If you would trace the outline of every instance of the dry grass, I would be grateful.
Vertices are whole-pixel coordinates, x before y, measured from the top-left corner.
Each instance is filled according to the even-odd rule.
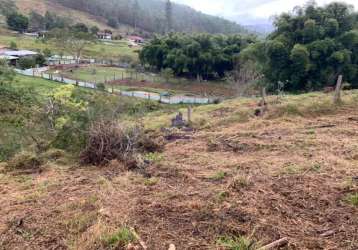
[[[289,97],[276,104],[273,96],[269,111],[265,117],[257,118],[249,115],[247,119],[235,121],[228,118],[233,113],[246,112],[250,114],[256,107],[256,100],[229,101],[215,106],[196,107],[193,120],[207,119],[210,126],[200,127],[187,138],[167,142],[164,152],[159,155],[148,155],[151,161],[146,176],[133,172],[123,172],[118,167],[117,161],[104,168],[48,168],[45,172],[33,174],[29,180],[24,177],[20,186],[18,179],[5,173],[0,178],[1,197],[0,226],[0,245],[5,249],[20,249],[25,245],[32,249],[111,249],[107,242],[122,242],[122,233],[116,234],[123,228],[133,227],[149,249],[168,249],[169,244],[175,244],[178,249],[232,249],[250,246],[251,242],[263,245],[283,237],[289,237],[288,249],[333,249],[356,250],[358,246],[358,210],[355,204],[357,190],[358,118],[356,92],[345,92],[343,105],[338,107],[328,106],[330,97],[319,93]],[[46,180],[57,185],[48,185],[36,199],[25,201],[19,198],[31,193],[31,184]],[[171,114],[151,118],[154,123],[147,126],[159,127]],[[333,234],[323,235],[333,229]],[[210,147],[211,142],[217,146]]]

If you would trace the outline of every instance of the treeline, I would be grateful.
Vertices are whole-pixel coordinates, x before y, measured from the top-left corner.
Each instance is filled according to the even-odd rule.
[[[255,41],[251,38],[226,36],[196,35],[191,36],[179,34],[155,38],[141,51],[140,58],[143,64],[156,70],[171,69],[177,75],[185,75],[189,77],[199,74],[205,79],[216,78],[223,78],[226,72],[234,76],[235,81],[242,79],[253,81],[273,89],[282,88],[290,91],[315,90],[334,85],[338,75],[342,74],[345,81],[355,88],[358,88],[358,13],[354,11],[352,6],[342,3],[332,3],[324,7],[317,7],[313,2],[303,7],[297,8],[291,13],[285,13],[277,17],[275,21],[275,30],[265,41]],[[243,78],[242,74],[246,74]]]
[[[206,80],[225,77],[225,72],[233,70],[234,66],[235,56],[239,54],[242,50],[255,41],[255,37],[235,35],[221,35],[199,34],[190,35],[179,33],[173,34],[162,37],[157,37],[150,42],[150,44],[146,45],[140,53],[140,59],[143,65],[147,65],[153,70],[161,71],[167,69],[173,70],[173,74],[178,76],[195,77]]]
[[[27,17],[19,12],[16,6],[12,0],[2,0],[0,3],[0,13],[6,17],[6,21],[9,28],[16,31],[21,32],[29,31],[32,32],[38,31],[51,30],[57,28],[64,28],[70,26],[70,21],[66,19],[48,11],[43,16],[33,11]]]
[[[250,53],[254,60],[258,63],[266,81],[272,85],[280,82],[285,85],[285,89],[292,90],[316,90],[328,85],[334,85],[338,75],[343,74],[345,81],[350,83],[354,87],[358,87],[358,13],[354,11],[353,7],[343,3],[332,3],[324,7],[318,7],[313,4],[298,8],[291,14],[283,14],[275,20],[275,24],[276,30],[270,35],[266,41],[256,44],[250,48]]]
[[[156,0],[79,0],[75,1],[71,0],[50,0],[68,7],[89,13],[93,15],[105,18],[110,26],[114,27],[120,23],[129,25],[144,30],[148,32],[163,33],[166,31],[167,22],[166,19],[166,1]],[[198,12],[186,6],[172,3],[172,31],[185,32],[232,33],[242,33],[247,32],[239,25],[221,18],[208,15]]]

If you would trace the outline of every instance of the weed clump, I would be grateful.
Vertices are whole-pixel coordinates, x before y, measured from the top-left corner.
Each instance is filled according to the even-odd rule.
[[[356,207],[358,207],[358,193],[353,193],[355,194],[351,194],[347,196],[345,200],[350,204]]]
[[[143,153],[154,152],[162,147],[144,133],[144,129],[140,126],[128,126],[115,122],[100,121],[93,124],[89,129],[87,146],[81,154],[81,163],[83,164],[104,165],[113,160],[118,160],[123,162],[130,168],[134,168],[143,158],[139,156]]]
[[[24,151],[17,154],[9,160],[7,164],[7,168],[10,170],[30,170],[39,169],[42,164],[42,162],[40,158],[35,154],[31,152],[28,152]]]
[[[249,238],[241,236],[242,237],[221,237],[217,240],[217,244],[221,247],[224,247],[224,249],[233,250],[252,250],[257,249],[258,246],[254,243],[256,242],[254,241]]]
[[[131,243],[132,243],[137,240],[136,239],[135,235],[131,232],[131,230],[125,227],[122,227],[117,231],[111,234],[103,236],[102,239],[102,241],[105,246],[105,247],[109,247],[112,249],[121,249],[125,247]]]

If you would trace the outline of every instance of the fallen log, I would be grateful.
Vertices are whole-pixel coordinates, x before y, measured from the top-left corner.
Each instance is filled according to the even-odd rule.
[[[325,232],[319,235],[322,237],[328,237],[333,235],[337,232],[334,230],[330,230]]]
[[[285,238],[280,239],[271,243],[260,248],[257,250],[267,250],[275,248],[284,246],[285,245],[289,243],[288,238],[285,237]]]

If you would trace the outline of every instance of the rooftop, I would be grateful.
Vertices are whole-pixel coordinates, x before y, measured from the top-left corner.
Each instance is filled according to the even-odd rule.
[[[26,56],[37,55],[38,53],[33,51],[25,50],[16,50],[18,51],[12,50],[7,51],[3,52],[4,55],[11,56],[17,56],[21,57],[22,56]]]

